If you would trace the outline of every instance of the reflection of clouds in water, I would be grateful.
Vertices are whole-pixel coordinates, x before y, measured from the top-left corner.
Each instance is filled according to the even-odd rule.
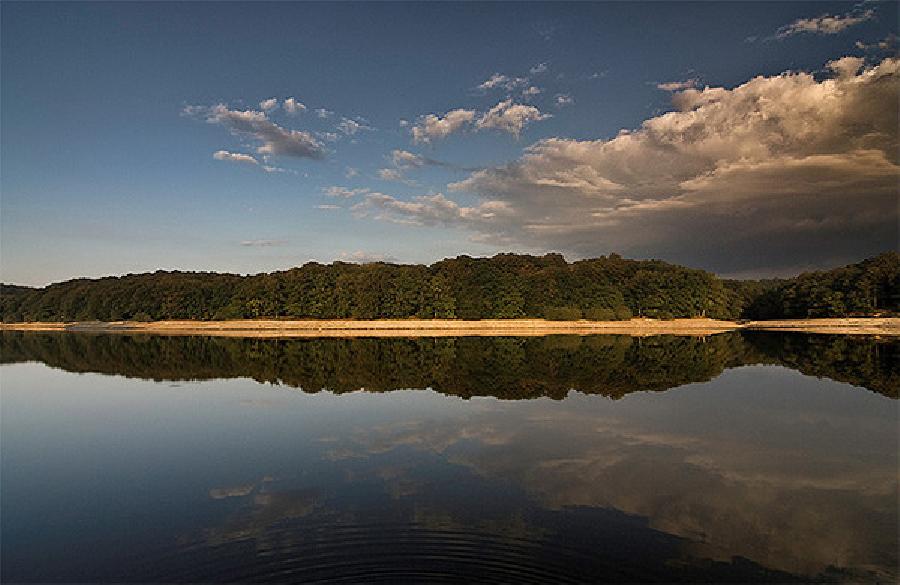
[[[267,540],[278,536],[271,533],[271,527],[285,520],[302,518],[311,514],[321,506],[320,495],[314,490],[292,490],[294,491],[256,493],[249,501],[247,506],[238,511],[220,527],[212,528],[207,532],[206,539],[209,544],[214,545],[248,539],[255,539],[258,548],[265,548]]]
[[[263,490],[264,485],[274,481],[273,476],[265,475],[258,482],[246,484],[213,488],[208,491],[210,498],[218,500],[233,497],[243,497],[249,495],[258,487]]]
[[[636,399],[640,408],[634,409],[599,401],[568,401],[549,409],[542,403],[526,403],[426,420],[406,421],[360,430],[329,448],[326,456],[333,460],[378,456],[400,448],[431,452],[487,478],[504,479],[520,486],[552,510],[576,506],[607,507],[647,518],[652,528],[692,540],[688,550],[695,556],[726,560],[738,555],[772,568],[810,575],[820,574],[833,566],[873,571],[882,578],[896,576],[897,472],[894,458],[885,458],[884,437],[897,437],[884,427],[885,420],[841,411],[826,401],[810,405],[808,410],[780,409],[761,395],[752,412],[728,412],[710,396],[710,404]],[[395,498],[425,489],[413,480],[404,481],[402,473],[411,469],[395,468],[383,476]],[[653,409],[673,408],[668,418],[656,418]],[[751,415],[752,426],[737,419],[743,415]],[[691,410],[688,417],[673,411],[679,407]]]
[[[437,453],[443,453],[450,447],[464,441],[471,440],[483,445],[505,445],[515,436],[512,429],[500,429],[486,420],[479,420],[470,425],[448,426],[439,421],[406,421],[389,425],[376,426],[370,430],[359,429],[352,433],[348,444],[327,449],[324,456],[330,460],[357,458],[384,453],[405,446],[423,449]],[[336,442],[335,438],[329,437],[322,441],[330,443]],[[365,448],[362,452],[356,447],[365,444]]]
[[[249,485],[244,485],[210,489],[209,492],[209,496],[213,499],[223,499],[231,497],[241,497],[249,495],[255,487],[255,484],[247,484]]]
[[[238,510],[222,526],[208,530],[206,540],[211,544],[218,544],[246,539],[263,539],[272,525],[286,519],[301,518],[310,514],[320,506],[320,495],[314,490],[274,491],[271,486],[276,479],[266,474],[256,483],[209,489],[209,497],[216,500],[253,496],[248,498],[243,506]]]

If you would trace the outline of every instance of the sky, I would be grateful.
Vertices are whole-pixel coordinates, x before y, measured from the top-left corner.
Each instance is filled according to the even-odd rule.
[[[544,3],[4,3],[0,4],[0,280],[33,286],[73,278],[174,269],[246,273],[280,270],[315,261],[430,263],[448,256],[560,252],[570,260],[614,253],[633,258],[658,258],[737,277],[783,276],[857,261],[898,246],[898,5],[892,2]]]

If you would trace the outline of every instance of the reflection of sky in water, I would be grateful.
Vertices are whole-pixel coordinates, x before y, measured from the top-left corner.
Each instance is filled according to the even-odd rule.
[[[211,579],[313,569],[326,576],[339,565],[361,572],[418,553],[437,569],[457,570],[454,560],[468,558],[481,570],[509,576],[515,565],[521,578],[548,578],[575,566],[610,578],[614,565],[626,576],[660,577],[654,570],[684,570],[695,578],[723,575],[743,561],[751,578],[784,578],[762,569],[805,575],[897,577],[897,406],[894,400],[863,390],[774,367],[753,366],[728,371],[715,380],[659,393],[634,393],[616,401],[574,393],[565,400],[504,401],[447,397],[428,391],[310,395],[239,379],[174,385],[99,375],[62,373],[34,363],[2,367],[2,551],[4,580],[174,577]],[[648,572],[628,574],[630,564]]]

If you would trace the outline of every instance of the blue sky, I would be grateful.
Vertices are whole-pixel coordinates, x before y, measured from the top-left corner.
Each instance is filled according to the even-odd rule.
[[[74,277],[173,269],[252,273],[335,259],[429,262],[452,255],[558,251],[573,259],[617,251],[631,257],[658,257],[732,275],[784,274],[858,259],[896,246],[896,3],[598,3],[594,4],[276,3],[2,3],[2,185],[0,255],[2,281],[38,285]]]

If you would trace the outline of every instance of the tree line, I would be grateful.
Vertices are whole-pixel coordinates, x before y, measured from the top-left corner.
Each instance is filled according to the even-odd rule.
[[[656,318],[708,317],[723,319],[893,314],[900,311],[900,254],[892,252],[832,271],[807,273],[792,279],[756,281],[722,279],[711,273],[656,260],[627,260],[616,254],[568,263],[560,254],[532,255],[500,254],[490,258],[457,257],[426,265],[332,263],[328,265],[313,262],[288,270],[246,276],[205,272],[161,271],[95,279],[74,279],[38,288],[10,285],[0,287],[0,313],[4,322],[45,321],[125,320],[286,318],[311,319],[439,318],[455,319],[522,318],[621,320],[637,316]]]

